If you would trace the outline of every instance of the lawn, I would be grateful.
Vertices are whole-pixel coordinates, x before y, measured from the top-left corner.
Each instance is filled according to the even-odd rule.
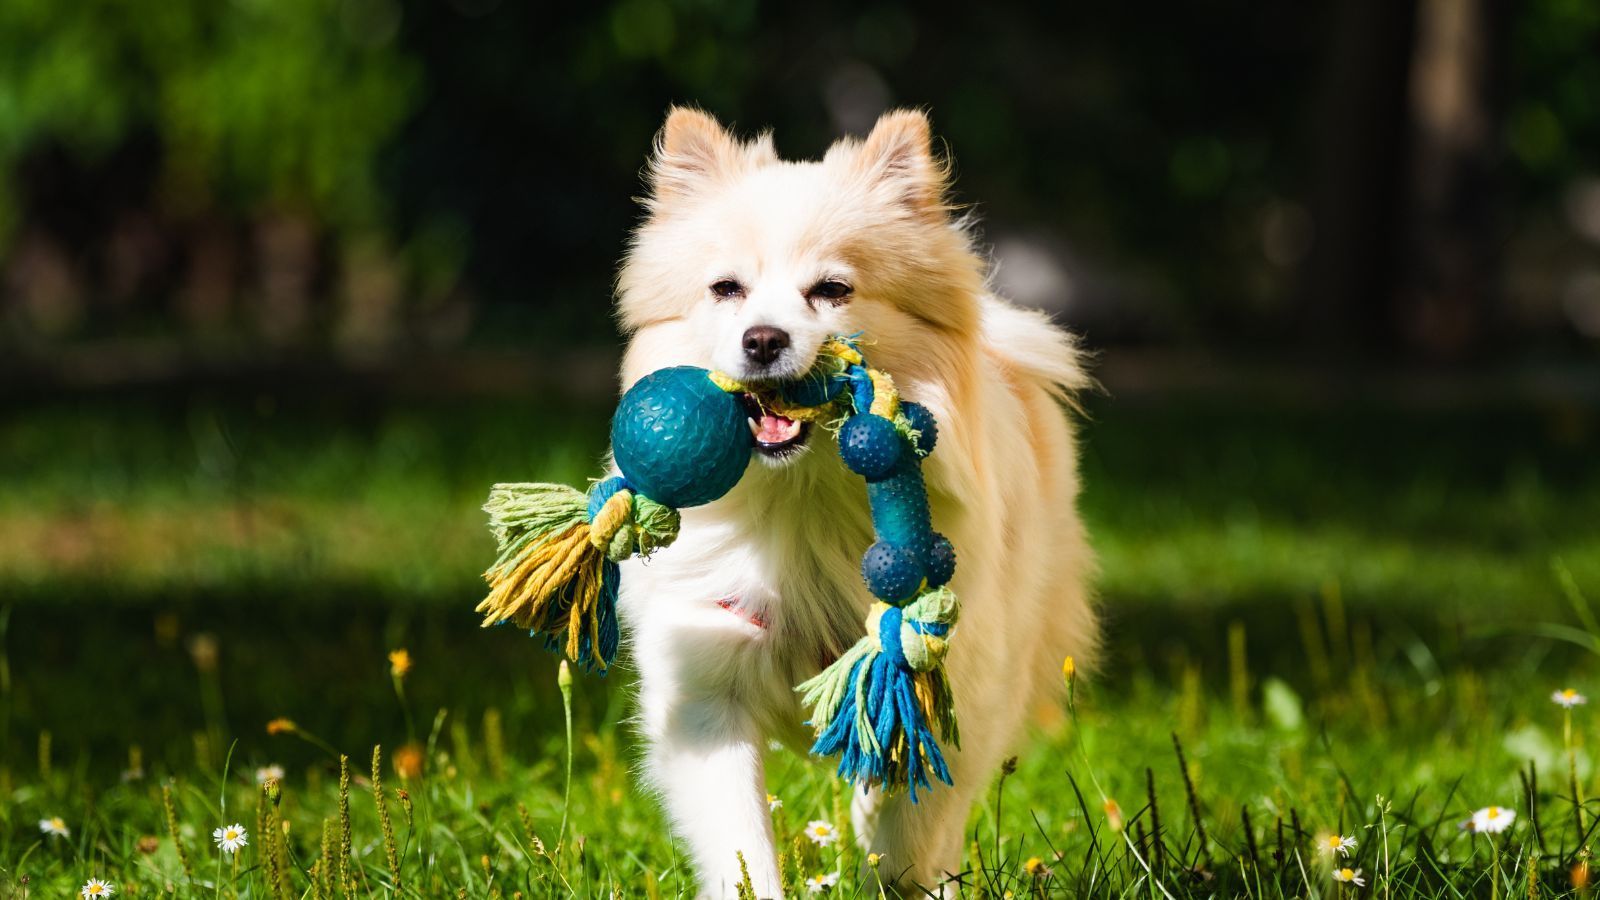
[[[199,395],[70,397],[10,408],[0,420],[0,647],[0,896],[68,896],[92,877],[111,880],[119,895],[338,896],[342,879],[357,896],[692,896],[693,883],[654,806],[629,775],[636,749],[626,725],[629,671],[575,683],[569,749],[554,660],[511,630],[480,631],[471,609],[492,547],[477,507],[494,479],[581,480],[604,446],[605,411],[591,405],[494,400],[389,400],[334,391],[297,397],[219,391]],[[1600,775],[1589,754],[1598,733],[1588,708],[1574,708],[1569,738],[1553,689],[1594,689],[1597,633],[1583,597],[1600,604],[1600,419],[1570,410],[1421,411],[1390,404],[1295,407],[1200,396],[1176,404],[1097,398],[1085,430],[1085,511],[1101,554],[1110,651],[1102,671],[1076,679],[1073,708],[1042,712],[1017,765],[974,814],[963,880],[973,896],[1563,896],[1580,890],[1600,802]],[[794,880],[839,871],[834,896],[878,897],[876,878],[846,839],[824,847],[798,837],[812,819],[847,828],[848,793],[823,767],[775,749],[768,767]],[[1338,868],[1360,869],[1365,887],[1335,882],[1333,860],[1315,841],[1335,833],[1357,840]],[[1458,827],[1477,808],[1514,809],[1513,826],[1495,836]],[[239,822],[250,843],[231,856],[216,852],[211,830]],[[264,801],[257,770],[282,766],[279,802]],[[388,652],[404,647],[415,665],[396,679]],[[69,834],[46,835],[38,822],[60,816]],[[574,761],[570,801],[563,796],[567,751]],[[348,755],[348,791],[340,792],[340,754]]]

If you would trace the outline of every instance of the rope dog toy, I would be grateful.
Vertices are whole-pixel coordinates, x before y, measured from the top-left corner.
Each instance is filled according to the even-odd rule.
[[[855,784],[909,789],[912,800],[935,779],[951,784],[940,741],[959,748],[959,731],[943,662],[960,607],[947,585],[955,570],[952,543],[933,530],[920,464],[937,443],[937,423],[925,406],[901,400],[889,374],[869,367],[852,338],[836,337],[825,342],[816,365],[803,378],[776,386],[746,384],[721,373],[682,365],[648,374],[624,394],[613,417],[611,443],[619,474],[599,480],[586,492],[553,484],[496,484],[485,506],[500,554],[484,575],[490,591],[478,607],[486,626],[512,622],[590,670],[606,671],[619,649],[616,604],[621,561],[671,545],[679,530],[681,508],[703,505],[726,495],[741,479],[754,445],[741,395],[784,417],[835,429],[843,464],[866,480],[875,540],[861,559],[862,578],[876,599],[866,618],[866,635],[818,676],[798,686],[816,735],[812,753],[839,757],[837,773]]]

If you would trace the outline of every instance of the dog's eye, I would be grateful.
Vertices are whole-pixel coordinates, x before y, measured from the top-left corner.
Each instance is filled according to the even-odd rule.
[[[715,296],[722,299],[731,299],[742,297],[745,292],[744,286],[735,280],[731,279],[722,279],[713,283],[710,289]]]
[[[812,286],[807,293],[808,299],[819,300],[831,303],[838,303],[847,299],[852,293],[851,285],[835,279],[825,279]]]

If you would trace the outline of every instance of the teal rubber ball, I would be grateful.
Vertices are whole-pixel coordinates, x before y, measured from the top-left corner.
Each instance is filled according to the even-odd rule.
[[[613,459],[631,488],[673,509],[703,505],[724,496],[738,482],[748,464],[754,444],[741,400],[718,387],[703,368],[682,366],[659,370],[644,377],[624,394],[611,422]]]

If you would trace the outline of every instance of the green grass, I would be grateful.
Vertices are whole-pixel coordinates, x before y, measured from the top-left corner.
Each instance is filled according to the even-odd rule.
[[[1354,835],[1360,844],[1348,865],[1361,868],[1377,896],[1489,896],[1494,848],[1502,854],[1503,896],[1527,896],[1527,866],[1537,866],[1539,896],[1563,896],[1577,840],[1561,738],[1561,712],[1546,699],[1538,661],[1525,655],[1491,679],[1467,669],[1440,671],[1427,680],[1346,647],[1324,687],[1302,691],[1244,665],[1250,682],[1241,702],[1204,686],[1203,660],[1184,660],[1176,683],[1156,672],[1133,675],[1114,688],[1078,690],[1078,728],[1063,718],[1047,724],[972,819],[963,880],[975,893],[1062,896],[1340,896],[1312,839],[1323,832]],[[692,883],[656,809],[627,776],[634,750],[619,723],[622,691],[578,682],[576,768],[568,840],[560,846],[564,745],[554,718],[519,726],[511,710],[468,715],[409,704],[426,762],[421,775],[402,780],[386,762],[383,775],[404,896],[443,896],[464,888],[469,896],[645,896],[653,883],[662,896],[692,895]],[[211,896],[219,857],[208,840],[211,829],[238,820],[253,834],[250,848],[223,862],[223,891],[270,897],[259,828],[264,803],[252,778],[256,766],[281,760],[288,768],[280,804],[267,814],[289,822],[285,871],[295,897],[308,891],[324,825],[339,822],[337,764],[331,755],[292,735],[265,736],[258,722],[239,736],[226,776],[222,764],[236,736],[219,723],[178,737],[183,746],[143,762],[144,777],[124,782],[79,758],[57,759],[59,748],[9,763],[0,854],[12,890],[25,873],[39,896],[58,896],[92,877],[110,878],[125,895]],[[771,753],[770,788],[784,801],[774,820],[787,841],[817,817],[847,829],[847,791],[819,767],[786,751]],[[361,895],[386,896],[392,881],[369,780],[370,745],[352,745],[351,840]],[[842,871],[839,896],[876,897],[876,885],[848,841],[824,849],[800,840],[789,858],[800,875]],[[1495,804],[1518,810],[1517,827],[1497,840],[1460,831],[1458,824],[1475,808]],[[192,875],[186,874],[164,821],[160,787],[171,783]],[[1530,758],[1536,766],[1543,851],[1530,826],[1530,804],[1517,775]],[[452,661],[421,656],[406,686],[454,680]],[[408,702],[392,694],[381,656],[365,669],[372,704],[387,692],[390,713]],[[1206,834],[1202,844],[1173,746],[1181,738]],[[399,716],[369,736],[398,748],[414,740]],[[512,703],[549,708],[552,684],[524,684]],[[68,839],[43,839],[33,822],[60,814],[74,831]],[[1584,795],[1600,796],[1600,783],[1579,750]],[[1152,777],[1162,836],[1158,852],[1146,772]],[[1120,832],[1107,820],[1106,799],[1117,802],[1125,822]],[[1025,867],[1038,856],[1050,873],[1035,878]],[[1579,735],[1594,733],[1587,712],[1578,709]],[[156,838],[154,853],[138,849],[146,836]],[[1586,834],[1600,805],[1589,803]]]
[[[359,896],[387,896],[392,879],[369,777],[373,745],[421,750],[421,774],[382,770],[404,896],[693,896],[692,879],[655,806],[630,774],[638,752],[626,725],[629,673],[577,681],[573,797],[563,805],[564,734],[553,660],[515,632],[478,629],[471,611],[491,546],[476,507],[493,479],[583,479],[604,444],[603,410],[495,402],[383,405],[348,397],[203,399],[133,397],[16,409],[0,422],[0,591],[6,611],[0,696],[0,896],[67,896],[92,876],[113,880],[120,895],[269,896],[255,768],[280,763],[288,893],[307,897],[325,823],[339,824],[337,757],[306,739],[264,730],[282,715],[352,759],[351,844]],[[1535,896],[1564,896],[1600,806],[1592,801],[1578,833],[1560,712],[1547,695],[1565,684],[1594,690],[1595,653],[1572,596],[1600,597],[1600,475],[1593,419],[1502,410],[1420,416],[1394,409],[1244,410],[1216,401],[1162,407],[1100,401],[1086,433],[1084,509],[1101,552],[1109,647],[1104,670],[1076,685],[1077,724],[1064,709],[1042,716],[1013,773],[974,812],[962,879],[973,896],[1491,896],[1496,847],[1502,896]],[[778,832],[789,840],[813,817],[847,828],[848,791],[820,764],[774,750],[768,764]],[[875,879],[847,840],[790,854],[796,873],[842,872],[835,896],[878,897]],[[1353,833],[1366,890],[1336,887],[1312,836]],[[1580,795],[1600,798],[1591,712],[1578,708],[1573,739]],[[1497,841],[1456,827],[1477,806],[1514,807],[1519,821]],[[252,844],[218,873],[210,830],[239,820]],[[165,823],[160,788],[170,785],[193,875],[185,872]],[[418,662],[397,693],[385,655],[406,646]],[[73,834],[45,839],[36,822],[59,814]],[[1187,756],[1193,803],[1174,749],[1175,734]],[[1122,831],[1108,821],[1106,798],[1122,809]],[[1538,780],[1531,800],[1521,779],[1531,762]]]

